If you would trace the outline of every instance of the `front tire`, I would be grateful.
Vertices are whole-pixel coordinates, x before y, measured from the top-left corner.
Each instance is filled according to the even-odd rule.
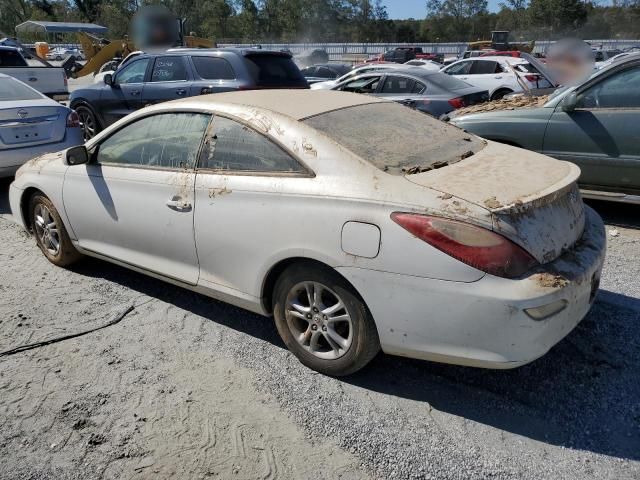
[[[96,115],[91,108],[85,105],[80,105],[74,108],[79,117],[82,129],[83,139],[86,141],[90,139],[96,135],[100,130]]]
[[[275,285],[273,302],[276,327],[282,339],[290,351],[306,366],[316,371],[333,376],[345,376],[358,371],[371,361],[380,349],[378,334],[373,320],[364,302],[344,279],[331,269],[311,264],[303,263],[292,265],[283,272]]]
[[[50,262],[58,266],[67,266],[79,260],[82,256],[74,247],[69,237],[65,227],[57,210],[51,201],[41,193],[37,193],[31,197],[29,205],[29,210],[31,217],[31,223],[36,240],[37,245]]]

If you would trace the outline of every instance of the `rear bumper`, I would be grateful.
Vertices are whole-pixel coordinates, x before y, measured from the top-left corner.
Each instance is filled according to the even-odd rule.
[[[13,176],[18,168],[23,164],[35,157],[48,153],[60,151],[75,146],[83,144],[82,131],[80,128],[67,128],[63,141],[33,146],[3,150],[0,153],[0,178]]]
[[[383,351],[391,354],[455,364],[489,368],[513,368],[531,362],[544,354],[571,331],[589,311],[600,276],[606,248],[604,225],[598,215],[587,206],[587,218],[583,236],[573,249],[555,261],[520,279],[507,279],[486,275],[478,281],[469,283],[444,281],[354,268],[342,268],[338,269],[356,288],[365,300],[376,322]],[[533,320],[524,310],[551,304],[561,300],[567,303],[563,310],[543,320]]]

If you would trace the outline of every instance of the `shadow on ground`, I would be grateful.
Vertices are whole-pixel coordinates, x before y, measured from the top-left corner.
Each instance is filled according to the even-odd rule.
[[[428,403],[437,410],[550,444],[599,453],[621,458],[640,460],[640,357],[640,300],[602,290],[592,311],[572,333],[545,356],[530,365],[513,370],[497,371],[467,368],[406,359],[381,354],[364,370],[342,381],[379,393]],[[98,260],[88,259],[74,268],[78,273],[115,282],[141,293],[164,301],[220,324],[284,348],[271,321],[231,306]]]

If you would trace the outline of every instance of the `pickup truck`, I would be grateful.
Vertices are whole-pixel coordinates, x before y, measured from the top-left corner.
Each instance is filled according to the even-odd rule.
[[[54,67],[37,57],[26,58],[18,48],[6,46],[0,46],[0,73],[16,78],[54,100],[60,101],[67,100],[69,96],[67,78],[63,68]]]

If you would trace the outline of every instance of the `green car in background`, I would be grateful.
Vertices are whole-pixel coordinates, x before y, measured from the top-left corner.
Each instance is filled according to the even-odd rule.
[[[584,197],[640,204],[640,53],[634,53],[594,73],[585,81],[577,86],[565,87],[557,90],[543,107],[496,111],[465,115],[450,119],[451,123],[484,138],[539,152],[559,159],[573,162],[581,168],[582,173],[579,181]]]

